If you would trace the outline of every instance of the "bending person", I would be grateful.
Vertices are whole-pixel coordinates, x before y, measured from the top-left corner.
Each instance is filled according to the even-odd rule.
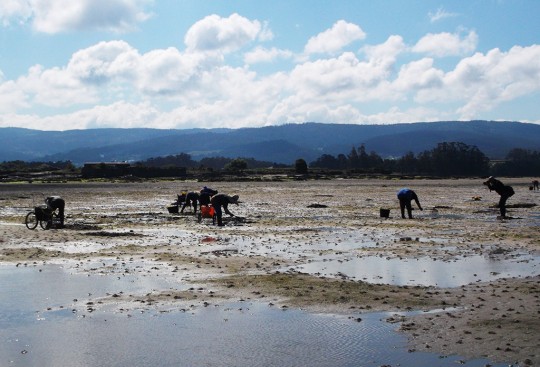
[[[506,203],[507,199],[514,195],[514,191],[512,187],[504,184],[500,181],[496,179],[492,176],[490,176],[487,181],[483,182],[483,185],[486,185],[490,191],[494,190],[498,194],[500,195],[500,199],[498,205],[500,212],[502,218],[506,218]]]
[[[217,218],[218,226],[223,226],[222,217],[222,207],[226,215],[227,214],[232,217],[235,216],[228,209],[228,204],[234,204],[238,205],[238,201],[239,195],[230,196],[223,194],[218,194],[211,197],[211,202],[213,209],[214,207],[215,213]]]
[[[58,210],[58,215],[60,219],[61,226],[63,227],[64,225],[64,218],[65,200],[58,196],[51,196],[44,199],[48,209],[49,209],[54,212],[57,208]]]
[[[420,204],[417,194],[412,190],[407,188],[403,188],[398,191],[397,196],[399,200],[400,204],[401,215],[404,220],[405,218],[405,208],[407,208],[408,216],[409,219],[412,219],[412,207],[411,203],[413,199],[420,210],[423,210]]]
[[[199,199],[199,194],[195,192],[190,192],[186,194],[184,203],[180,211],[182,214],[187,205],[188,206],[192,206],[194,214],[198,213],[197,212],[197,208]]]

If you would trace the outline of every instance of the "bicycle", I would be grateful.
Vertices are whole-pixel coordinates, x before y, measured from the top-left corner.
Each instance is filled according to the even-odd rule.
[[[37,227],[38,223],[42,229],[47,230],[52,228],[53,224],[60,224],[60,219],[56,210],[52,210],[46,207],[42,206],[36,206],[33,211],[31,211],[26,215],[25,220],[25,224],[28,229],[33,230]]]

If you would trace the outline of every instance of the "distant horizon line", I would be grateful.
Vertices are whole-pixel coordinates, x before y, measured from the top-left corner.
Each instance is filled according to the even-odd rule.
[[[305,125],[309,124],[324,125],[357,126],[392,126],[399,125],[449,123],[462,123],[481,122],[504,123],[516,123],[536,125],[540,125],[540,122],[521,121],[513,120],[488,120],[476,119],[474,120],[445,120],[427,121],[405,122],[379,123],[350,123],[328,122],[317,122],[313,121],[299,122],[289,122],[275,125],[255,126],[248,126],[232,128],[228,127],[202,127],[180,128],[137,127],[101,127],[81,129],[50,130],[46,130],[13,126],[0,127],[0,129],[14,129],[27,130],[47,132],[87,131],[90,130],[161,130],[165,131],[186,130],[230,130],[253,129],[279,127],[294,125]]]

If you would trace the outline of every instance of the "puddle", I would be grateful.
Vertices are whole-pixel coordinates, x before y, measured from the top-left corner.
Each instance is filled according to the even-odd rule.
[[[293,268],[298,271],[332,277],[347,277],[358,280],[362,280],[372,283],[378,283],[396,285],[417,285],[447,287],[456,287],[475,282],[493,281],[500,278],[534,276],[540,274],[540,257],[524,254],[515,254],[509,259],[507,255],[503,258],[476,255],[458,258],[450,261],[436,260],[426,257],[416,259],[390,258],[371,256],[337,259],[335,255],[322,256],[315,261]]]
[[[390,313],[358,314],[353,317],[330,315],[311,314],[298,310],[284,310],[261,303],[239,302],[219,306],[201,307],[189,312],[174,312],[162,313],[157,311],[135,312],[128,315],[97,309],[94,313],[83,315],[72,310],[73,299],[84,299],[90,293],[102,294],[120,289],[143,293],[160,284],[163,280],[132,278],[128,280],[110,276],[97,277],[84,274],[70,274],[60,266],[48,266],[20,268],[0,266],[0,283],[5,291],[0,294],[0,356],[2,365],[19,366],[38,365],[43,367],[67,365],[74,367],[95,365],[108,366],[182,366],[379,366],[383,365],[408,366],[453,366],[464,361],[458,356],[441,357],[437,354],[418,352],[408,353],[406,336],[394,331],[399,325],[385,322]],[[479,367],[488,364],[487,360],[466,361],[466,366]],[[499,367],[508,364],[490,364]]]

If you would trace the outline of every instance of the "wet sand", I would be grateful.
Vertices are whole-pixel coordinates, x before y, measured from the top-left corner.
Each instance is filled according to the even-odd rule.
[[[99,273],[144,272],[181,278],[186,288],[156,290],[143,294],[113,294],[109,298],[84,300],[95,306],[122,302],[122,309],[141,307],[184,307],[194,304],[202,306],[222,300],[253,299],[284,308],[298,307],[312,311],[346,314],[384,310],[397,312],[387,322],[396,322],[396,328],[410,336],[410,350],[424,350],[445,355],[458,354],[470,358],[485,357],[493,361],[540,366],[540,342],[536,336],[540,328],[540,269],[532,267],[528,274],[513,278],[483,279],[472,269],[463,269],[473,281],[457,287],[381,284],[371,279],[360,279],[339,271],[329,274],[303,272],[302,266],[324,261],[339,269],[341,263],[351,259],[377,257],[388,261],[426,258],[447,263],[469,257],[482,257],[499,261],[539,258],[540,244],[540,193],[528,191],[529,179],[502,179],[514,187],[516,194],[508,200],[510,220],[498,220],[498,196],[481,185],[482,180],[367,180],[350,180],[214,183],[174,182],[1,185],[0,190],[0,262],[23,266],[62,262],[82,271]],[[231,218],[223,229],[213,226],[208,218],[199,223],[192,214],[172,215],[166,209],[180,191],[198,189],[205,184],[224,193],[239,194],[241,205],[229,207],[240,219]],[[66,229],[28,230],[21,224],[27,211],[52,193],[66,199]],[[401,220],[395,192],[402,187],[410,187],[418,193],[424,211],[414,210],[414,220]],[[441,312],[402,316],[398,312],[415,310],[426,311],[435,309]],[[390,208],[390,219],[379,218],[379,208]]]

